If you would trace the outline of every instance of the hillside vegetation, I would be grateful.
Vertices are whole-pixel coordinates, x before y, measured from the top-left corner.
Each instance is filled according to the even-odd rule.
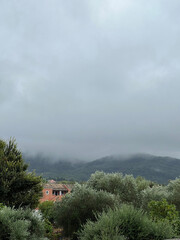
[[[82,240],[140,240],[144,239],[149,240],[162,240],[180,236],[180,177],[170,181],[167,185],[159,184],[141,177],[134,178],[133,175],[124,175],[121,173],[106,173],[102,171],[97,171],[91,175],[87,182],[74,184],[71,192],[62,197],[61,201],[51,202],[46,201],[39,204],[41,195],[43,180],[41,177],[36,177],[34,173],[28,173],[27,168],[21,153],[17,146],[16,141],[12,139],[8,142],[0,141],[0,167],[1,165],[0,188],[1,195],[0,204],[0,239],[5,240],[57,240],[61,239]],[[107,161],[101,160],[78,166],[71,164],[71,171],[78,171],[88,166],[90,171],[96,162],[96,167]],[[133,159],[121,160],[113,158],[115,162],[122,163]],[[66,169],[70,172],[68,164],[64,162]],[[149,155],[149,161],[154,160]],[[43,167],[46,168],[45,161]],[[59,166],[57,161],[56,166]],[[43,165],[43,158],[41,160]],[[37,206],[39,210],[35,209]]]
[[[29,171],[35,170],[38,175],[42,175],[46,178],[53,178],[59,180],[87,181],[91,174],[97,170],[107,172],[120,172],[124,174],[133,174],[133,177],[142,176],[149,180],[164,184],[168,183],[168,181],[175,178],[180,176],[180,160],[175,158],[154,156],[152,155],[141,154],[137,154],[129,157],[115,156],[110,156],[99,159],[89,162],[73,162],[61,160],[54,162],[48,158],[44,158],[41,156],[29,157],[31,156],[24,156],[25,161],[29,164]]]

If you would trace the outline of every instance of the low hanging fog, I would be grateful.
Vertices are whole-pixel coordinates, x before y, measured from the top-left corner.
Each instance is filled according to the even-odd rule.
[[[19,148],[24,152],[30,154],[42,153],[49,156],[58,157],[75,158],[89,160],[113,154],[147,153],[180,157],[180,47],[180,13],[180,0],[153,0],[149,1],[139,0],[82,0],[67,1],[61,0],[32,0],[28,1],[20,0],[0,0],[0,7],[0,138],[6,140],[15,136]]]

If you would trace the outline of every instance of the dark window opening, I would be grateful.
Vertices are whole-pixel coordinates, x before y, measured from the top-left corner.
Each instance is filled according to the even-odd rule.
[[[57,195],[56,196],[60,195],[60,191],[56,190],[53,190],[53,195]]]
[[[58,196],[60,195],[64,195],[68,192],[67,191],[55,190],[53,190],[53,195]]]

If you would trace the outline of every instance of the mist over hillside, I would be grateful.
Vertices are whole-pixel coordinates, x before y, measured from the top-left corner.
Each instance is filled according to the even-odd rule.
[[[92,161],[88,162],[69,160],[62,158],[55,162],[51,161],[46,157],[40,155],[34,156],[29,156],[24,155],[24,159],[29,165],[29,171],[34,171],[35,169],[36,174],[41,175],[46,179],[53,178],[59,180],[63,180],[86,181],[90,175],[96,171],[103,171],[107,173],[118,172],[125,174],[132,174],[135,176],[133,177],[142,176],[147,179],[161,183],[166,184],[168,181],[180,176],[180,159],[168,157],[157,156],[146,154],[135,154],[133,155],[116,155],[108,156]]]

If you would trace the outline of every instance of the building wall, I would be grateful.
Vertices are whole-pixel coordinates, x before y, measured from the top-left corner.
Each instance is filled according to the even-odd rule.
[[[43,194],[42,198],[40,199],[40,203],[44,202],[45,201],[53,201],[55,202],[57,200],[61,200],[61,198],[65,195],[57,195],[59,196],[53,195],[53,189],[51,188],[44,188],[42,192]],[[68,192],[70,192],[69,188],[68,190],[67,188]]]

